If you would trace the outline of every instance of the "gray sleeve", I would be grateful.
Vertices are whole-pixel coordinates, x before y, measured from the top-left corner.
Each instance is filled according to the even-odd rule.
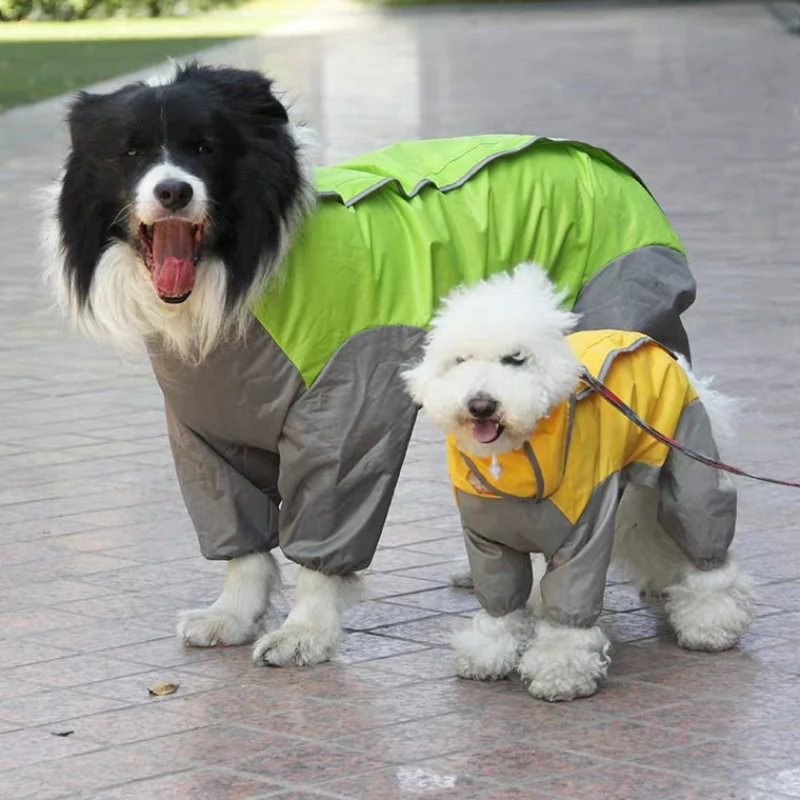
[[[737,513],[737,494],[734,482],[729,474],[700,463],[672,449],[660,473],[661,500],[658,517],[659,522],[693,564],[700,569],[714,569],[724,564],[734,535]],[[701,402],[697,399],[685,407],[676,430],[675,438],[695,450],[714,459],[719,457],[708,416]]]
[[[687,335],[680,316],[693,303],[696,296],[696,284],[682,253],[663,246],[648,246],[630,252],[608,264],[588,281],[581,292],[572,311],[582,314],[577,330],[618,329],[644,333],[690,360],[690,349]]]
[[[280,520],[280,546],[285,555],[295,562],[327,574],[345,575],[369,567],[382,531],[416,419],[417,409],[408,396],[400,377],[402,369],[414,360],[423,335],[422,330],[400,326],[386,326],[358,334],[347,341],[331,360],[315,383],[295,402],[285,420],[279,445],[281,468],[279,488],[283,501]]]
[[[620,496],[621,481],[618,473],[608,478],[593,491],[590,501],[567,539],[549,560],[547,572],[540,583],[545,617],[557,624],[586,627],[593,626],[601,612],[614,535],[614,524]]]
[[[181,493],[197,533],[202,554],[209,560],[225,560],[273,548],[277,545],[279,496],[277,490],[279,460],[277,455],[260,450],[210,442],[181,422],[167,405],[167,426]]]

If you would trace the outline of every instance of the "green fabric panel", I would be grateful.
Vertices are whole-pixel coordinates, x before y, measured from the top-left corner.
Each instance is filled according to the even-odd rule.
[[[558,285],[567,291],[567,303],[571,308],[584,284],[603,266],[623,254],[647,245],[661,245],[684,252],[680,241],[651,195],[634,174],[606,153],[581,144],[522,136],[488,136],[401,143],[338,166],[317,170],[318,207],[301,227],[280,274],[254,306],[256,317],[299,370],[307,387],[313,383],[338,348],[354,334],[380,325],[402,325],[427,328],[442,296],[461,283],[471,284],[530,259],[544,266]]]

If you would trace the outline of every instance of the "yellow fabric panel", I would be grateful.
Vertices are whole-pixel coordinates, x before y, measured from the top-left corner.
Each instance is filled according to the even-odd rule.
[[[542,493],[526,454],[520,449],[497,457],[502,472],[498,480],[491,476],[491,458],[470,457],[486,481],[504,494],[523,498],[548,497],[572,523],[576,522],[585,508],[595,488],[609,476],[636,462],[660,468],[668,456],[668,449],[640,429],[593,391],[577,402],[570,449],[564,470],[564,451],[568,429],[569,403],[560,404],[537,428],[530,441],[543,475],[545,489]],[[608,388],[654,427],[668,436],[674,435],[683,407],[697,398],[686,375],[668,351],[642,334],[619,331],[585,331],[568,336],[569,344],[581,362],[593,375],[601,377]],[[451,436],[448,441],[448,463],[454,488],[487,497],[497,497],[476,481]],[[581,382],[578,392],[586,387]]]

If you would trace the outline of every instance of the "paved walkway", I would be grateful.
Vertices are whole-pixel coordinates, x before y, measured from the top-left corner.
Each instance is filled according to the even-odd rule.
[[[611,681],[597,698],[558,707],[534,702],[517,683],[482,685],[454,680],[446,642],[451,625],[476,606],[470,594],[446,587],[447,574],[463,553],[437,438],[420,427],[369,582],[372,599],[350,614],[348,643],[336,663],[307,671],[256,669],[246,649],[184,650],[173,635],[175,610],[213,600],[221,570],[201,560],[173,478],[158,393],[146,365],[120,362],[112,353],[63,334],[40,289],[32,190],[53,175],[64,146],[63,102],[55,101],[0,116],[0,670],[0,798],[314,798],[508,800],[746,800],[800,797],[800,493],[748,484],[743,489],[738,550],[761,585],[761,617],[739,651],[711,658],[678,651],[657,612],[644,609],[629,586],[609,585],[604,620],[617,646]],[[698,368],[720,374],[720,387],[752,400],[738,453],[743,464],[800,478],[797,401],[800,237],[800,40],[785,35],[758,4],[705,7],[556,11],[523,7],[339,18],[333,35],[310,27],[229,48],[224,60],[272,70],[321,131],[329,159],[404,137],[516,130],[587,139],[616,151],[645,177],[684,237],[700,284],[700,298],[688,317]],[[164,679],[181,683],[176,695],[156,700],[146,690]]]

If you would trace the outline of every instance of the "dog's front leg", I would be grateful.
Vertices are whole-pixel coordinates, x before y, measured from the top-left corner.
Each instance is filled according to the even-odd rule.
[[[238,645],[253,642],[261,632],[264,619],[269,609],[271,595],[280,586],[280,569],[274,557],[268,552],[258,552],[229,560],[223,589],[217,600],[208,608],[182,611],[178,627],[178,634],[186,645],[201,647],[224,645]]]
[[[513,549],[499,542],[489,540],[464,525],[464,536],[476,593],[482,609],[473,617],[470,628],[459,632],[453,638],[456,672],[462,678],[478,680],[496,680],[505,678],[517,668],[520,657],[530,638],[530,615],[526,607],[531,591],[533,581],[530,555]]]
[[[550,556],[548,569],[541,581],[541,619],[537,622],[535,635],[520,662],[519,672],[534,697],[549,701],[565,701],[588,696],[597,692],[609,669],[611,645],[605,633],[595,624],[602,609],[606,577],[613,544],[614,524],[620,491],[620,478],[612,475],[595,489],[578,520],[569,530],[558,549]]]
[[[312,665],[328,661],[337,651],[342,639],[342,627],[341,618],[344,611],[359,600],[361,584],[357,576],[330,576],[302,567],[298,575],[296,599],[292,609],[281,627],[263,636],[256,642],[253,652],[253,659],[256,664],[272,666]]]

